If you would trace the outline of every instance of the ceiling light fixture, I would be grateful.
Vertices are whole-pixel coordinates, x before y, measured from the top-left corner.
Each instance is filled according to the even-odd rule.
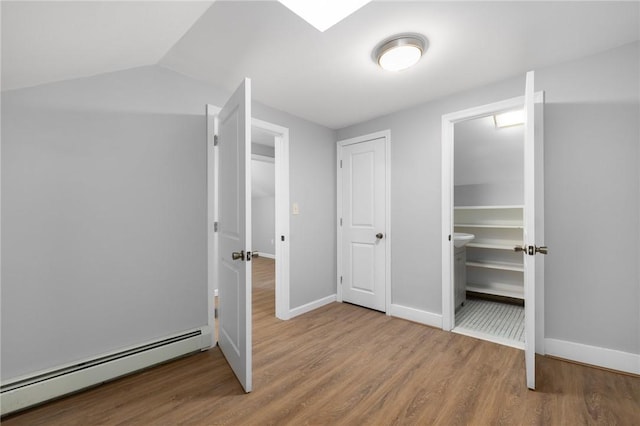
[[[493,115],[496,128],[501,128],[515,126],[524,124],[525,119],[524,114],[524,110],[516,110]]]
[[[415,34],[404,34],[395,36],[382,42],[374,51],[374,58],[381,68],[390,71],[400,71],[409,68],[418,62],[426,50],[427,46],[427,40],[422,36]]]
[[[279,2],[320,31],[323,32],[342,20],[372,0],[279,0]]]

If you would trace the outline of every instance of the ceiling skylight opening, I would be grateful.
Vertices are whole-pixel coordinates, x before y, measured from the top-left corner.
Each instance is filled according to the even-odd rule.
[[[513,127],[511,126],[523,125],[525,120],[524,111],[523,109],[519,110],[510,111],[494,115],[493,117],[496,128]]]
[[[342,20],[371,1],[372,0],[279,0],[279,2],[320,31],[323,32]]]
[[[414,35],[397,35],[379,45],[374,52],[374,58],[380,67],[389,71],[400,71],[408,68],[416,64],[421,58],[426,49],[426,39],[420,36]]]

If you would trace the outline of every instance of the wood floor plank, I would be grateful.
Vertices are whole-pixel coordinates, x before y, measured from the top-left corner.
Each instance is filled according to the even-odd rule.
[[[519,350],[389,317],[381,313],[347,304],[334,303],[287,321],[275,319],[274,264],[272,259],[254,258],[253,322],[254,332],[254,392],[245,395],[218,348],[176,360],[47,404],[2,419],[3,425],[167,425],[177,424],[284,425],[322,424],[341,425],[442,425],[545,424],[554,425],[599,424],[640,425],[640,379],[545,357],[537,357],[538,390],[530,391],[525,387],[524,356]]]

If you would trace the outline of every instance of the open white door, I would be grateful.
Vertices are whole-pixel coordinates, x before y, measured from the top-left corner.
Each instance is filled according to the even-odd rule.
[[[547,254],[547,248],[543,246],[543,220],[544,216],[543,205],[543,170],[542,139],[536,137],[534,86],[534,71],[529,71],[526,76],[525,99],[524,105],[525,119],[524,144],[524,199],[525,203],[524,212],[524,232],[523,239],[525,313],[525,344],[526,382],[529,389],[535,389],[536,320],[536,290],[544,288],[543,258],[536,259],[538,253]]]
[[[217,263],[217,278],[219,294],[219,345],[224,355],[246,392],[252,391],[252,352],[251,245],[251,91],[250,79],[245,79],[221,110],[218,116],[216,128],[217,170],[217,194],[216,207],[218,214],[218,250],[215,254]]]

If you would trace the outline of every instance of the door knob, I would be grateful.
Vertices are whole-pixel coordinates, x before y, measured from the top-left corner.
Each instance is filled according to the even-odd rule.
[[[515,246],[514,249],[515,252],[522,252],[526,253],[527,249],[526,246]]]
[[[383,238],[384,236],[384,234],[382,233],[377,233],[376,236],[377,239],[379,240]]]
[[[235,260],[244,260],[245,258],[244,250],[243,250],[239,252],[232,252],[232,259]]]
[[[548,254],[548,248],[545,246],[539,246],[541,247],[536,246],[535,248],[535,252],[538,253],[540,253],[546,255]]]

